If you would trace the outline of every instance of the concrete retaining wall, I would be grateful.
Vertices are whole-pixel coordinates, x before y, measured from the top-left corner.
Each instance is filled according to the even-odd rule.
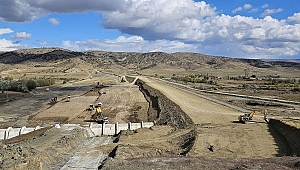
[[[10,127],[6,129],[0,129],[0,140],[8,139],[24,134],[29,133],[36,130],[43,128],[39,126],[38,126],[34,128],[26,128],[25,126],[21,128],[14,128]]]
[[[90,124],[90,126],[89,126],[91,130],[96,136],[109,135],[113,135],[117,134],[122,130],[135,130],[141,128],[149,128],[153,126],[154,124],[154,122],[148,122],[134,123],[128,122],[130,123],[122,124],[117,124],[119,123],[113,124]],[[43,127],[38,126],[34,128],[28,128],[24,126],[25,127],[19,128],[14,128],[10,127],[6,129],[0,129],[0,140],[10,139],[14,137],[29,133],[36,130],[43,128]],[[73,126],[69,125],[68,126],[64,125],[62,125],[63,127],[66,126],[65,128],[73,129]],[[103,129],[102,127],[103,125]]]
[[[115,124],[92,124],[91,122],[90,127],[91,131],[97,136],[108,135],[114,135],[119,133],[120,131],[125,130],[135,130],[141,128],[149,128],[153,126],[154,126],[154,122],[148,122],[134,123],[128,122],[130,123],[122,124],[117,123]]]

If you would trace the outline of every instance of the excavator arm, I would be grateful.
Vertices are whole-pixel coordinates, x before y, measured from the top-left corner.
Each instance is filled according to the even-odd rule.
[[[252,120],[253,115],[262,113],[263,115],[264,113],[264,120],[268,123],[269,121],[267,117],[267,110],[262,110],[261,112],[257,111],[254,111],[249,114],[240,115],[238,118],[240,122],[245,123],[251,120]]]

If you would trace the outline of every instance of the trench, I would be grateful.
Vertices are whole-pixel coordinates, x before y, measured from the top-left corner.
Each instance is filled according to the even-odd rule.
[[[299,157],[300,155],[300,129],[297,128],[287,124],[280,120],[272,119],[270,119],[270,121],[268,125],[269,127],[269,131],[274,138],[276,143],[278,147],[278,153],[276,156],[280,157],[285,156],[295,156]]]
[[[182,136],[182,141],[180,144],[182,151],[181,155],[185,155],[192,149],[197,137],[197,131],[195,130],[194,123],[192,120],[179,106],[169,99],[159,91],[151,87],[144,82],[138,79],[135,84],[138,85],[140,90],[143,94],[149,104],[148,117],[148,121],[155,121],[157,125],[168,125],[172,127],[174,132],[181,129],[186,129],[192,127],[190,131],[186,134]]]
[[[159,125],[168,125],[175,129],[173,130],[184,129],[190,126],[194,125],[194,123],[192,120],[179,106],[169,99],[159,91],[151,87],[144,82],[140,80],[137,80],[135,84],[139,86],[140,90],[144,95],[146,99],[149,103],[150,105],[148,115],[150,116],[148,117],[149,121],[155,121]]]

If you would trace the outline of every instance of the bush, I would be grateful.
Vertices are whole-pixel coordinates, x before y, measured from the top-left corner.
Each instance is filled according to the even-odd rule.
[[[300,87],[296,87],[291,90],[294,92],[300,92]]]
[[[26,85],[28,90],[31,91],[31,90],[36,88],[37,87],[37,83],[33,80],[31,79],[27,81]]]

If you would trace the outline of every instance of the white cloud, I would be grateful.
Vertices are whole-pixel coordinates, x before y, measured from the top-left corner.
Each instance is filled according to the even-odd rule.
[[[246,10],[250,10],[247,12],[252,13],[259,11],[258,10],[258,8],[253,8],[251,4],[244,4],[244,6],[240,7],[237,8],[232,11],[232,13],[235,13],[239,11]]]
[[[13,36],[10,37],[13,39],[18,39],[16,38],[21,39],[30,39],[32,36],[33,35],[25,32],[18,32]]]
[[[100,12],[103,11],[115,11],[119,10],[126,9],[126,5],[130,4],[132,0],[96,0],[98,1],[92,0],[83,0],[85,1],[79,0],[2,0],[0,7],[0,20],[7,21],[20,22],[31,21],[37,18],[43,17],[51,13],[70,13],[90,11]]]
[[[59,19],[54,18],[50,18],[48,21],[53,25],[59,25],[61,23],[57,20]]]
[[[11,33],[14,31],[9,28],[0,28],[0,35],[5,34]]]
[[[233,13],[237,13],[236,12],[244,10],[243,9],[243,7],[239,7],[235,9],[231,12]]]
[[[268,6],[268,4],[265,4],[260,7],[262,8],[267,8]]]
[[[284,10],[281,8],[277,8],[279,9],[267,9],[264,11],[265,12],[260,15],[262,16],[267,16],[277,13],[281,12]]]
[[[252,7],[252,5],[250,4],[246,4],[242,7],[246,10],[253,8]]]
[[[11,41],[4,39],[0,39],[0,51],[10,51],[18,49],[19,45],[17,44],[15,44]]]
[[[86,0],[84,3],[80,0],[53,0],[49,1],[45,0],[3,0],[0,7],[0,20],[20,22],[27,21],[53,13],[75,13],[88,11],[101,12],[104,19],[101,25],[107,29],[115,29],[130,37],[121,36],[115,39],[102,41],[98,40],[74,41],[76,42],[66,41],[63,42],[64,47],[76,50],[83,50],[94,49],[112,51],[135,51],[139,52],[158,51],[170,52],[181,51],[189,51],[217,55],[222,55],[236,57],[247,57],[251,58],[259,56],[265,57],[296,56],[300,56],[300,34],[300,24],[290,24],[287,22],[298,22],[300,13],[296,13],[285,20],[279,20],[270,16],[275,13],[282,11],[284,9],[266,9],[263,15],[265,18],[256,18],[237,15],[233,16],[221,14],[219,16],[215,8],[203,1],[197,2],[190,0],[113,0],[109,1],[101,0],[96,1],[92,0]],[[245,10],[249,12],[257,12],[258,8],[253,8],[251,4],[246,4],[232,11],[237,12],[241,10]],[[0,29],[0,35],[6,33],[12,33],[11,29]],[[49,45],[50,43],[42,41],[40,45]],[[260,8],[268,8],[267,3]]]
[[[294,13],[294,15],[287,18],[288,23],[289,22],[293,22],[300,23],[300,13]]]
[[[185,39],[186,37],[190,37],[191,32],[197,31],[198,35],[193,38],[202,39],[209,36],[210,32],[201,32],[201,26],[203,21],[208,18],[216,15],[216,9],[207,4],[203,1],[199,2],[194,2],[190,0],[178,0],[170,1],[166,0],[154,1],[145,1],[140,0],[136,1],[132,1],[132,4],[122,11],[106,12],[103,14],[104,20],[102,24],[105,28],[110,29],[117,29],[124,33],[141,36],[146,39]]]
[[[182,42],[176,41],[159,40],[153,41],[147,41],[142,38],[143,37],[136,36],[132,36],[127,38],[123,36],[119,37],[115,39],[103,40],[95,40],[77,41],[73,42],[69,41],[64,41],[63,43],[63,47],[77,51],[96,50],[108,51],[127,52],[140,52],[161,51],[171,53],[181,51],[187,51],[185,52],[195,51],[196,53],[196,46],[190,44],[186,44]]]

